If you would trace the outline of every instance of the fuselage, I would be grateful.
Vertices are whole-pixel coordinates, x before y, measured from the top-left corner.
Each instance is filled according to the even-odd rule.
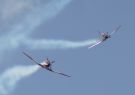
[[[102,33],[101,35],[101,39],[102,41],[106,41],[107,39],[111,37],[111,36],[107,34],[109,33]]]
[[[48,68],[51,67],[51,62],[49,61],[44,61],[39,65],[44,68]]]

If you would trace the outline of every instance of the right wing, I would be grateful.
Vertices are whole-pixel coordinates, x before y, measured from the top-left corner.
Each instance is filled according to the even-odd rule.
[[[35,63],[40,66],[41,66],[41,64],[34,60],[31,56],[24,52],[22,52],[23,54]]]
[[[99,44],[103,42],[99,40],[100,41],[98,41],[94,44],[88,47],[88,49],[92,49],[90,48],[94,47]]]
[[[116,29],[112,31],[110,35],[112,35],[116,32],[121,28],[121,25],[119,25]]]

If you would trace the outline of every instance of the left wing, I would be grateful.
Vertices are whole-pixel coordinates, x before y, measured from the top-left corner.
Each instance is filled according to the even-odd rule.
[[[90,48],[94,47],[99,44],[103,42],[100,40],[98,41],[94,44],[88,47],[88,49],[92,49]]]
[[[68,75],[60,72],[55,71],[48,69],[50,71],[54,73],[62,75],[68,77],[72,77]]]

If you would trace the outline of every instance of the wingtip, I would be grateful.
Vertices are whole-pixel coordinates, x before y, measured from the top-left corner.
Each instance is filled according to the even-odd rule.
[[[22,53],[22,54],[26,54],[23,50]]]
[[[88,49],[92,48],[91,47],[91,46],[92,45],[88,46]]]
[[[120,25],[116,28],[119,29],[123,26],[121,25]]]
[[[70,78],[72,76],[66,75],[66,77]]]
[[[122,25],[119,25],[119,27],[122,27]]]
[[[72,77],[69,75],[67,75],[67,77]]]
[[[88,47],[88,50],[92,48],[93,47]]]

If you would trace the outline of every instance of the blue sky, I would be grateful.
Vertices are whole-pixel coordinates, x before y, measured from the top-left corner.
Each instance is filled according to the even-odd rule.
[[[76,0],[27,0],[29,1],[21,0],[0,0],[0,35],[1,33],[0,40],[1,44],[0,51],[0,78],[2,79],[4,72],[12,70],[15,66],[21,66],[26,67],[24,77],[21,77],[18,82],[14,85],[10,87],[8,83],[10,83],[10,79],[0,81],[0,84],[5,86],[3,87],[9,93],[7,94],[0,93],[2,95],[44,95],[64,95],[80,95],[84,94],[95,95],[134,95],[135,84],[134,80],[135,80],[134,74],[135,70],[134,49],[135,48],[134,39],[135,32],[134,32],[134,21],[135,13],[134,11],[135,7],[134,5],[135,1],[131,0]],[[27,68],[30,66],[35,66],[32,62],[22,55],[22,50],[27,52],[40,62],[42,62],[47,56],[51,59],[56,61],[53,67],[55,69],[63,72],[72,76],[71,78],[66,78],[62,76],[56,75],[47,71],[43,69],[39,69],[31,74],[28,73],[30,69]],[[83,42],[92,40],[98,38],[98,31],[109,32],[113,31],[118,25],[122,25],[122,27],[112,38],[96,47],[89,50],[87,49],[88,45],[83,43]],[[35,43],[40,43],[41,40],[45,41],[52,40],[56,43],[58,40],[74,42],[73,45],[77,42],[81,43],[84,45],[73,48],[69,46],[65,49],[61,48],[61,43],[55,47],[56,44],[46,44],[42,46]],[[0,86],[0,91],[2,91],[2,87]],[[11,87],[15,89],[10,89]]]

